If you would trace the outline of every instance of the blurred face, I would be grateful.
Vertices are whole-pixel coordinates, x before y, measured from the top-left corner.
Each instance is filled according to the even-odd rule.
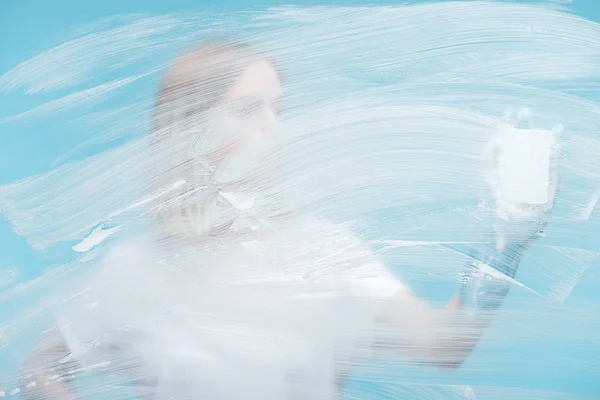
[[[269,135],[275,132],[279,126],[279,116],[282,91],[278,75],[270,62],[264,60],[248,66],[226,93],[223,100],[232,122],[247,129],[251,129],[258,135]]]
[[[255,162],[257,157],[276,148],[279,141],[278,132],[280,121],[279,117],[281,105],[282,91],[278,74],[270,62],[264,60],[252,64],[247,67],[228,90],[221,101],[210,115],[211,122],[217,134],[227,138],[228,145],[225,158],[239,157],[253,158]]]

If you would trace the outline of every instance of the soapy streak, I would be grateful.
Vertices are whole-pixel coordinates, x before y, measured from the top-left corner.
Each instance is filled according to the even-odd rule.
[[[32,109],[10,117],[0,118],[0,124],[11,122],[22,119],[29,118],[33,118],[56,113],[63,112],[73,107],[77,107],[87,103],[92,103],[102,98],[109,93],[118,89],[147,75],[146,73],[145,74],[117,80],[97,86],[93,88],[83,90],[68,95],[62,98],[51,101]]]

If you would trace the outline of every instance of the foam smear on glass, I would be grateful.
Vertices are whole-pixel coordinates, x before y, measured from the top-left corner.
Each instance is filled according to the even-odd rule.
[[[596,90],[599,71],[598,24],[551,8],[520,4],[443,2],[408,6],[348,8],[281,8],[224,18],[200,13],[116,17],[99,23],[0,76],[0,92],[44,93],[55,97],[47,105],[0,118],[2,125],[65,119],[83,133],[71,153],[49,155],[51,170],[0,185],[0,213],[36,252],[67,249],[62,260],[35,279],[0,292],[0,357],[11,360],[1,367],[0,394],[29,393],[35,399],[40,387],[58,391],[64,383],[89,399],[139,398],[290,399],[330,399],[363,380],[348,396],[443,398],[569,398],[566,393],[529,387],[517,388],[491,378],[516,373],[531,380],[558,381],[563,364],[577,361],[580,371],[596,370],[570,353],[544,363],[534,357],[516,360],[511,344],[525,350],[555,340],[598,349],[591,306],[577,297],[577,311],[568,308],[571,294],[598,256],[597,244],[572,239],[583,223],[594,223],[599,182],[598,104],[588,92]],[[456,339],[471,340],[477,334],[450,312],[436,333],[374,322],[396,294],[410,287],[438,310],[453,292],[470,246],[482,238],[495,238],[494,224],[479,224],[478,202],[498,200],[489,176],[488,146],[499,137],[512,143],[511,134],[539,132],[547,144],[539,147],[525,136],[509,156],[497,181],[507,203],[546,203],[555,182],[536,179],[554,167],[560,176],[552,218],[545,234],[524,260],[508,300],[471,359],[461,366],[470,384],[431,364],[451,364],[455,354],[422,352]],[[186,123],[159,126],[160,140],[150,138],[157,83],[173,60],[193,42],[220,34],[236,34],[269,54],[283,78],[282,126],[272,140],[222,154],[254,134],[230,125],[216,133],[212,126],[201,124],[205,105],[182,102],[167,113],[184,114]],[[536,170],[514,166],[524,145],[540,150]],[[533,127],[510,127],[505,115],[530,108]],[[109,66],[123,75],[121,80],[97,86]],[[119,139],[124,143],[101,152],[94,146]],[[259,56],[232,60],[232,71]],[[556,143],[562,154],[551,154],[555,166],[543,166]],[[129,100],[126,106],[113,106],[106,96]],[[203,92],[189,98],[210,98],[215,93]],[[565,134],[551,131],[561,123]]]

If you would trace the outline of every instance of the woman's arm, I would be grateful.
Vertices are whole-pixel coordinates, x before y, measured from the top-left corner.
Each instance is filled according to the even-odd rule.
[[[439,310],[433,308],[415,296],[409,291],[402,291],[391,301],[378,320],[375,346],[386,351],[386,349],[400,350],[402,354],[417,362],[437,365],[442,367],[455,368],[461,365],[477,344],[489,322],[491,318],[470,318],[463,312],[458,295],[452,298],[445,309]]]
[[[470,259],[463,269],[458,292],[443,310],[434,309],[408,291],[400,292],[383,311],[377,325],[380,332],[376,332],[376,339],[384,349],[399,349],[414,361],[439,365],[445,367],[459,367],[478,343],[494,314],[501,306],[509,291],[511,280],[515,277],[519,264],[527,250],[537,239],[545,227],[549,217],[549,211],[545,210],[535,218],[514,221],[510,230],[516,233],[490,243],[474,244],[471,250]]]
[[[25,399],[30,400],[69,400],[79,398],[69,389],[69,384],[67,379],[58,379],[56,375],[61,375],[56,371],[67,367],[73,362],[68,362],[63,365],[60,363],[71,353],[63,340],[51,346],[47,346],[40,351],[35,353],[30,359],[27,365],[30,374],[32,375],[36,385],[27,389],[24,393]]]

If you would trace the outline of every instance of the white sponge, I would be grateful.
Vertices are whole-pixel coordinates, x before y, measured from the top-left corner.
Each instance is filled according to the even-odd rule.
[[[554,132],[550,130],[522,129],[511,127],[502,128],[494,142],[497,147],[498,162],[497,167],[497,184],[496,191],[501,203],[516,204],[543,205],[552,201],[551,174],[551,157],[555,141]]]

